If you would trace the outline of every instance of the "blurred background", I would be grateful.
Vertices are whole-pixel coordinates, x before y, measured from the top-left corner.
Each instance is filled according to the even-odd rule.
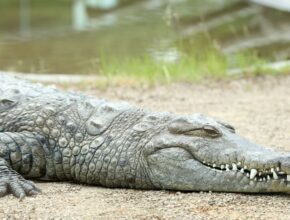
[[[250,1],[240,0],[93,0],[0,0],[0,70],[18,72],[60,74],[81,74],[111,77],[128,77],[147,82],[194,81],[205,78],[221,78],[234,75],[246,74],[272,74],[289,73],[290,47],[290,2],[286,0],[254,0]]]

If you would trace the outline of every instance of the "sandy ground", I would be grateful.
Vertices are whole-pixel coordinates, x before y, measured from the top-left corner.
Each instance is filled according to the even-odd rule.
[[[68,183],[36,183],[43,190],[42,194],[20,201],[12,196],[8,196],[0,199],[0,218],[13,219],[124,219],[290,219],[290,195],[257,195],[226,193],[202,193],[198,192],[188,193],[161,191],[145,191],[122,189],[109,189],[98,187],[84,186]],[[158,111],[168,111],[176,113],[187,114],[199,112],[231,123],[236,126],[237,132],[251,140],[277,149],[290,151],[290,77],[281,77],[277,78],[268,77],[252,80],[238,80],[225,82],[205,83],[201,85],[174,84],[151,89],[118,87],[105,90],[91,89],[86,93],[113,100],[124,100],[137,105]]]

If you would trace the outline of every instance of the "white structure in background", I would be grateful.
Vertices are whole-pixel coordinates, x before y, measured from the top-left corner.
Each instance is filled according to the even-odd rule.
[[[72,5],[73,28],[74,30],[79,31],[85,30],[88,24],[89,20],[87,13],[85,1],[83,0],[74,0],[73,7]]]
[[[82,31],[86,29],[90,26],[90,19],[87,12],[87,7],[96,8],[103,10],[107,10],[112,8],[116,6],[118,4],[118,0],[74,0],[73,7],[72,6],[73,22],[73,29],[77,31]]]
[[[86,4],[91,7],[94,8],[98,8],[103,10],[107,10],[112,8],[116,6],[118,4],[118,0],[86,0]]]
[[[290,1],[288,0],[248,0],[248,1],[258,4],[268,7],[269,7],[283,11],[285,11],[290,12]]]

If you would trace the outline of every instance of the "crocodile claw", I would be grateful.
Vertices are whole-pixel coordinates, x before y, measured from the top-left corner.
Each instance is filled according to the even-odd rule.
[[[32,196],[42,191],[38,188],[36,186],[33,182],[25,179],[17,173],[14,171],[9,169],[9,167],[0,167],[0,198],[9,194],[13,194],[13,195],[21,200],[25,197],[28,196]]]

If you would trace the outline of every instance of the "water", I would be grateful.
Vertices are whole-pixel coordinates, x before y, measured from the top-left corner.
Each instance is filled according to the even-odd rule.
[[[140,57],[150,57],[158,63],[175,63],[182,59],[189,53],[197,53],[196,57],[212,49],[223,52],[222,49],[242,37],[251,37],[251,33],[256,33],[255,27],[262,25],[257,21],[250,23],[256,15],[251,15],[240,18],[228,24],[218,26],[209,31],[200,24],[207,21],[208,17],[218,14],[228,13],[226,6],[239,1],[211,0],[165,0],[123,1],[111,0],[102,5],[99,0],[95,1],[90,0],[91,7],[86,9],[81,0],[69,1],[71,0],[55,1],[45,0],[41,1],[33,0],[0,0],[0,13],[2,18],[0,22],[0,70],[27,72],[60,73],[100,74],[100,65],[103,59],[109,60],[113,58],[119,60]],[[285,54],[281,59],[288,58],[289,47],[279,46],[279,52],[283,47],[283,52],[279,53],[280,57]],[[249,7],[242,4],[234,6],[231,10],[239,10]],[[215,19],[210,23],[215,26]],[[207,17],[209,11],[214,13]],[[263,48],[266,55],[268,49]],[[288,20],[283,17],[283,21]],[[239,22],[236,26],[234,22]],[[237,63],[233,61],[228,63]]]

